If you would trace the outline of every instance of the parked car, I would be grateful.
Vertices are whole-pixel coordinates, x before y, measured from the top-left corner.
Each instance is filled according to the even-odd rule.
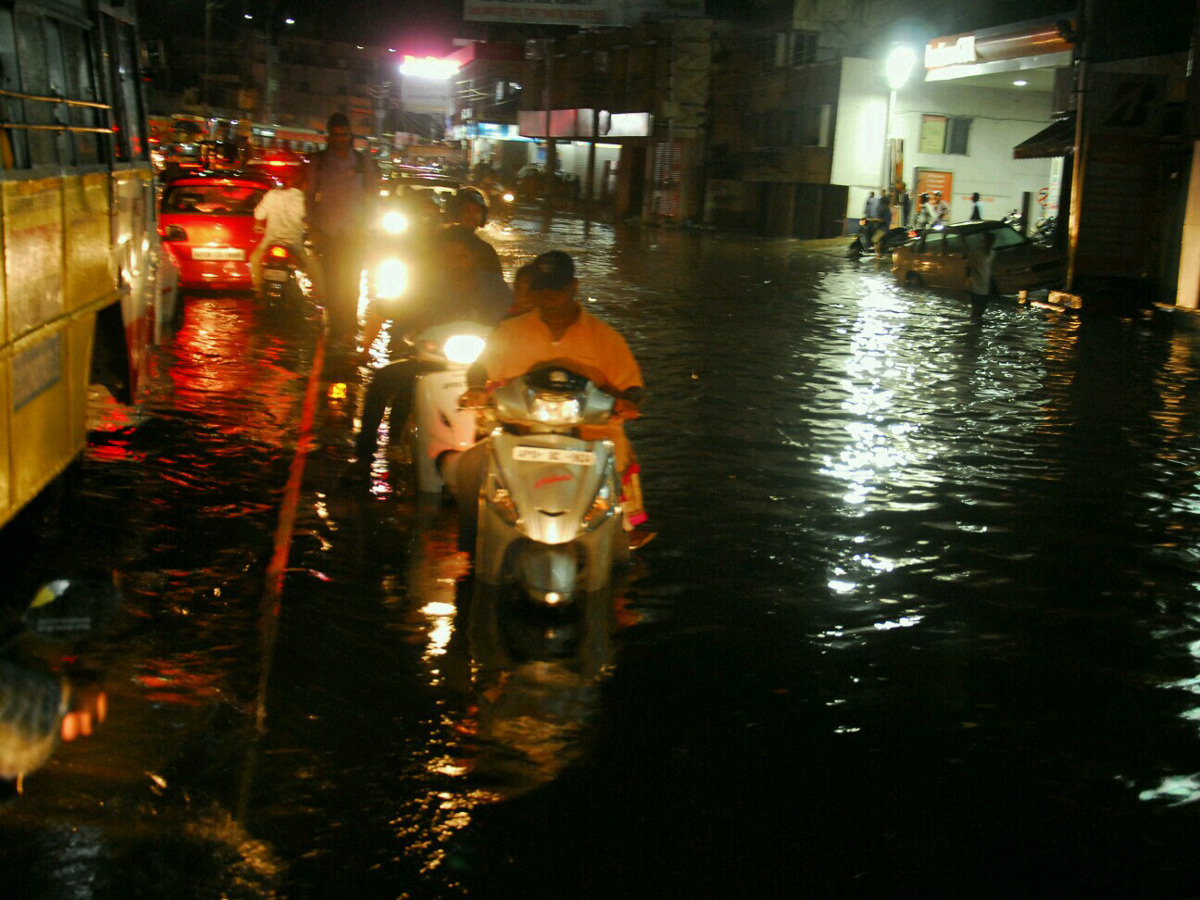
[[[897,281],[965,291],[970,287],[967,257],[968,251],[980,245],[985,231],[994,233],[993,292],[1001,294],[1014,294],[1020,291],[1059,287],[1066,279],[1066,257],[1062,252],[1036,245],[1005,222],[986,220],[953,224],[924,232],[896,249],[892,257],[892,272]]]
[[[159,231],[164,243],[179,268],[181,287],[247,290],[252,287],[249,266],[250,254],[262,239],[263,223],[253,217],[254,210],[264,193],[276,185],[271,179],[263,175],[239,172],[187,174],[174,179],[164,187],[160,208]]]

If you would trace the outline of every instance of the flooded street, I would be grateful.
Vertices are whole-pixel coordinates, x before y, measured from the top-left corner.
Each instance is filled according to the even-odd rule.
[[[964,298],[893,285],[886,270],[744,237],[558,224],[548,235],[521,219],[490,233],[507,271],[552,247],[575,255],[587,308],[625,334],[648,383],[644,418],[630,426],[656,537],[614,590],[555,620],[533,616],[472,585],[468,559],[455,551],[455,510],[414,501],[398,454],[364,486],[347,477],[363,374],[346,360],[322,359],[318,321],[265,315],[249,297],[190,297],[175,339],[160,352],[151,398],[137,421],[95,403],[95,432],[66,498],[0,537],[18,576],[6,584],[0,660],[0,757],[57,723],[13,726],[21,700],[67,680],[81,699],[105,694],[108,715],[0,796],[0,858],[8,897],[364,897],[862,896],[883,890],[977,897],[1035,886],[1178,897],[1200,893],[1192,855],[1200,811],[1200,328],[1180,322],[1079,317],[998,300],[977,319]],[[50,578],[78,583],[88,624],[41,635],[17,617]],[[275,542],[295,465],[307,390],[318,400],[286,561]]]

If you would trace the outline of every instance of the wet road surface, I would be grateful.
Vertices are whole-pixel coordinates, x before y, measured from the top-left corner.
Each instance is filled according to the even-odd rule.
[[[362,486],[346,478],[362,372],[336,356],[321,365],[314,433],[280,594],[272,596],[267,575],[319,334],[315,321],[266,316],[244,297],[192,297],[141,419],[125,423],[97,403],[97,431],[60,510],[3,535],[7,556],[24,561],[8,589],[7,697],[64,675],[84,697],[104,687],[110,713],[91,735],[63,744],[0,809],[0,858],[14,897],[366,897],[853,896],[883,890],[981,896],[1034,886],[1186,897],[1200,891],[1192,862],[1200,785],[1200,606],[1197,601],[1199,333],[1185,323],[1074,317],[999,301],[975,319],[962,298],[895,287],[875,265],[801,254],[788,244],[672,232],[621,232],[561,222],[548,236],[523,221],[490,234],[508,270],[545,248],[576,254],[589,308],[625,333],[650,387],[645,419],[631,426],[657,537],[615,591],[558,620],[537,619],[472,588],[465,559],[454,552],[454,510],[414,502],[398,459]],[[122,603],[96,612],[94,626],[49,638],[20,630],[15,616],[47,577],[72,577],[100,598],[115,574]]]

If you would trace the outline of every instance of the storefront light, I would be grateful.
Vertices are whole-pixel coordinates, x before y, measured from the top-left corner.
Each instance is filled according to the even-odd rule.
[[[909,46],[902,45],[894,48],[887,57],[885,69],[890,90],[897,91],[903,88],[911,75],[917,59],[915,51]]]

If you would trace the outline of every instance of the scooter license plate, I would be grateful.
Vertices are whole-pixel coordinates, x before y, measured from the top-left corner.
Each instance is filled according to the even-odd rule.
[[[591,451],[584,451],[550,448],[523,446],[515,446],[512,451],[513,459],[519,461],[543,462],[582,466],[592,466],[595,462],[595,453]]]
[[[265,269],[263,275],[266,280],[274,282],[286,282],[289,278],[290,272],[285,269]]]

